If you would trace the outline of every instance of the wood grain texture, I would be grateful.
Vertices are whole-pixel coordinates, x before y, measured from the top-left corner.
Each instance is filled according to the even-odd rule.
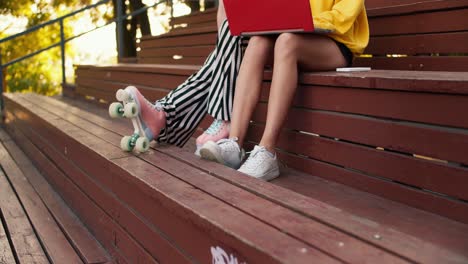
[[[35,139],[38,146],[35,145],[27,139],[21,142],[21,145],[28,155],[34,155],[35,159],[35,165],[46,175],[48,180],[67,202],[80,217],[92,231],[93,235],[97,238],[112,256],[119,256],[129,263],[159,263],[149,254],[123,229],[96,204],[92,198],[91,198],[78,187],[58,168],[54,164],[39,148],[46,146],[30,129],[24,126],[20,130],[21,124],[14,120],[12,126],[8,127],[15,130],[17,136],[24,132],[26,137]],[[106,208],[112,211],[113,206]]]
[[[2,144],[0,144],[0,155],[1,165],[9,180],[24,209],[27,213],[29,219],[41,243],[44,247],[49,258],[54,262],[61,263],[65,262],[72,263],[82,263],[81,259],[70,244],[60,228],[57,224],[45,205],[22,172]]]
[[[28,216],[21,206],[21,204],[4,173],[0,170],[0,185],[2,189],[0,193],[0,207],[2,212],[3,220],[6,225],[5,229],[7,229],[15,252],[18,259],[21,263],[49,263],[47,255],[44,251],[32,225],[29,221]]]
[[[3,222],[1,220],[0,222],[0,263],[2,264],[15,263],[15,260],[14,253],[10,245],[8,238],[8,236],[3,226]],[[4,219],[1,213],[1,207],[0,209],[0,219]],[[2,172],[0,172],[1,176]],[[0,190],[3,191],[1,188]]]
[[[113,131],[121,133],[125,133],[129,130],[128,126],[122,126],[118,125],[118,122],[108,122],[108,120],[101,118],[97,118],[95,115],[81,114],[80,117],[88,119],[94,123]],[[179,151],[173,152],[175,151],[171,149],[168,153],[174,153],[172,156],[179,159],[183,158],[185,162],[188,162],[192,164],[199,164],[196,162],[197,158],[189,158],[193,155]],[[78,110],[80,109],[67,107],[66,104],[54,102],[50,99],[44,98],[37,98],[33,101],[38,101],[43,100],[49,102],[58,106],[61,105],[62,111],[66,109],[71,112],[77,114],[81,111]],[[239,179],[234,176],[229,170],[224,170],[217,175],[226,175],[222,178],[231,179],[236,179],[235,183],[237,184]],[[291,199],[298,199],[292,193],[282,194],[277,189],[276,193],[282,197],[281,199],[292,196]],[[208,170],[212,173],[213,172],[219,169],[215,166],[210,166]],[[196,165],[200,168],[206,168],[209,164],[204,163],[203,165]],[[404,239],[409,241],[415,238],[406,238]],[[101,114],[106,115],[105,111],[101,111]],[[171,168],[167,168],[163,170],[168,170]],[[458,244],[462,245],[465,243],[460,243]],[[267,186],[262,186],[263,189]],[[163,148],[162,150],[164,153],[165,151]],[[61,110],[57,109],[56,112]],[[82,106],[80,106],[86,108],[88,107]],[[461,211],[457,210],[452,210],[455,211]],[[349,220],[347,224],[349,225]],[[398,252],[402,251],[400,249]],[[275,201],[278,202],[278,200]]]
[[[295,214],[269,203],[266,204],[257,197],[232,187],[225,183],[209,176],[205,174],[195,175],[189,172],[193,170],[193,168],[182,163],[175,165],[173,159],[155,152],[154,154],[148,157],[144,156],[143,159],[154,164],[158,164],[159,168],[215,196],[244,211],[261,218],[266,222],[274,222],[274,219],[294,219],[295,225],[288,225],[289,221],[279,223],[275,225],[285,232],[301,239],[325,251],[334,252],[338,243],[346,240],[347,250],[342,250],[338,253],[334,253],[338,257],[351,261],[357,261],[363,257],[353,254],[357,250],[364,253],[369,261],[376,260],[387,262],[398,262],[398,259],[356,240],[351,239],[345,235],[320,224],[316,224],[308,219]],[[50,110],[58,114],[66,109],[61,109],[52,107]],[[96,131],[99,135],[98,128],[91,129],[91,126],[86,126],[82,129]],[[317,237],[322,237],[321,243],[316,243]],[[110,135],[101,135],[106,138],[110,138]],[[135,203],[136,207],[143,203]],[[226,197],[227,192],[232,194]],[[298,227],[297,223],[302,223]],[[78,124],[75,120],[73,123]],[[248,200],[248,204],[244,203]]]
[[[264,233],[267,237],[256,237],[245,229],[245,226],[238,226],[239,220],[231,223],[222,221],[225,224],[220,234],[220,229],[202,228],[211,237],[215,231],[220,242],[224,244],[232,245],[228,248],[235,247],[241,256],[249,256],[249,259],[261,261],[263,259],[269,259],[270,262],[276,259],[289,259],[293,262],[303,259],[305,260],[310,258],[310,254],[325,261],[334,261],[330,257],[319,252],[310,247],[283,234],[274,232],[272,228],[264,225],[259,222],[228,207],[224,208],[222,214],[210,211],[216,208],[220,208],[217,201],[204,195],[202,196],[197,192],[192,193],[189,188],[187,189],[182,182],[175,180],[164,173],[160,173],[156,170],[146,168],[141,165],[134,167],[133,163],[141,164],[137,161],[115,166],[115,170],[111,167],[114,174],[119,173],[117,178],[127,178],[131,181],[124,185],[128,187],[117,192],[118,196],[127,201],[131,198],[126,196],[129,184],[132,186],[137,183],[138,188],[144,188],[142,194],[148,193],[149,189],[143,182],[153,182],[161,183],[156,186],[152,186],[152,189],[158,189],[164,192],[164,196],[173,196],[179,194],[185,193],[185,195],[174,199],[179,202],[184,201],[187,205],[192,204],[187,208],[193,208],[190,210],[207,210],[202,215],[209,215],[209,218],[217,219],[215,222],[221,221],[224,215],[234,214],[238,216],[229,217],[229,219],[245,219],[240,222],[251,223],[246,226],[256,226],[257,231]],[[67,152],[69,157],[84,170],[95,177],[101,175],[102,169],[91,166],[90,159],[97,163],[97,156],[88,154],[83,156],[84,148],[74,148],[70,147]],[[242,243],[236,242],[238,239],[230,239],[222,234],[227,230],[235,230],[249,239],[260,240],[263,242],[254,242],[255,249]],[[179,208],[176,204],[160,197],[158,201],[168,207],[180,217],[184,218],[189,216],[190,222],[195,223],[199,222],[199,214],[191,213],[187,214],[178,212]],[[82,139],[89,144],[88,147],[92,149],[96,148],[100,149],[100,155],[104,155],[108,160],[113,158],[108,155],[105,147],[100,145],[97,140],[86,140],[71,130],[67,132],[78,140]],[[285,249],[298,247],[308,249],[298,256]],[[139,169],[146,172],[128,177],[128,172],[133,171],[134,173]],[[257,248],[258,246],[267,248],[266,252],[272,252],[267,254],[259,252]],[[179,188],[178,185],[186,191],[170,191],[164,188]],[[266,243],[266,241],[281,241],[281,247],[285,250],[278,250],[279,245],[276,243]],[[132,169],[121,168],[124,164],[128,164]],[[110,186],[115,186],[114,191],[119,185],[115,182]],[[271,236],[275,237],[279,236],[278,238],[266,239]],[[193,199],[192,195],[198,196],[198,199]],[[55,119],[50,119],[49,122],[56,122]],[[139,212],[146,214],[148,210]],[[153,174],[147,174],[152,170]],[[209,206],[203,206],[207,204],[213,204]],[[42,118],[46,115],[42,113]],[[28,105],[23,102],[22,105]],[[59,146],[58,149],[64,149]],[[200,224],[197,224],[201,229]],[[266,230],[264,232],[259,230]],[[40,129],[35,130],[40,131]],[[133,177],[138,176],[138,178]]]
[[[47,182],[26,156],[14,142],[8,142],[4,144],[7,150],[23,172],[26,177],[40,197],[51,213],[56,222],[60,225],[61,229],[67,237],[69,241],[79,254],[85,263],[103,263],[110,260],[106,253],[102,247],[83,224]],[[27,140],[25,137],[19,138],[20,135],[16,135],[17,139],[23,140]]]

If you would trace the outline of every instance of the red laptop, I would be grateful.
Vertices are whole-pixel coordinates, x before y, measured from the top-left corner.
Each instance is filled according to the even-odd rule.
[[[309,0],[224,0],[224,4],[232,35],[252,35],[275,34],[285,32],[303,32],[328,33],[330,31],[314,28],[311,9]]]

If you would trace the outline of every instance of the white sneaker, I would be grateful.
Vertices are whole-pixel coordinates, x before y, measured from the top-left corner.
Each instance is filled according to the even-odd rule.
[[[256,178],[267,181],[271,180],[279,176],[280,173],[277,159],[276,154],[273,154],[266,149],[265,147],[256,145],[254,149],[250,154],[248,158],[238,171]]]
[[[217,162],[225,165],[230,167],[234,169],[238,169],[245,155],[244,150],[241,150],[237,142],[237,138],[233,138],[229,139],[222,139],[216,142],[210,141],[206,142],[200,149],[200,154],[201,158]]]

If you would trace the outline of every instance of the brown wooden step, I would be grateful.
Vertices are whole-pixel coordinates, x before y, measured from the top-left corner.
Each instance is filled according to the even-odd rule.
[[[89,231],[51,187],[32,163],[4,131],[0,129],[0,177],[0,206],[2,223],[0,230],[0,251],[0,260],[4,263],[13,263],[17,260],[22,263],[83,263],[106,263],[111,260],[107,254]]]
[[[339,195],[330,202],[341,207],[331,206],[326,199],[321,201],[321,195],[311,198],[314,192],[307,193],[306,185],[298,191],[311,197],[288,191],[271,184],[258,185],[258,181],[241,175],[227,168],[200,160],[189,153],[173,148],[157,148],[148,155],[140,155],[139,158],[147,163],[135,162],[141,166],[148,163],[195,187],[256,218],[272,225],[286,234],[298,238],[308,244],[342,260],[355,258],[333,248],[333,244],[341,242],[331,239],[328,234],[326,240],[316,240],[319,233],[351,234],[358,239],[351,246],[358,241],[365,241],[384,250],[417,262],[436,262],[452,256],[461,261],[465,258],[463,253],[466,245],[465,225],[380,198],[339,185],[320,180],[313,180],[308,183],[320,183],[323,188],[317,192],[329,198]],[[113,146],[118,146],[119,137],[131,130],[127,123],[110,121],[104,116],[88,114],[82,110],[54,100],[30,95],[12,97],[8,99],[10,108],[23,109],[15,117],[19,123],[24,122],[17,116],[22,114],[33,115],[25,109],[32,107],[41,118],[48,115],[63,116],[66,122],[76,124],[70,133],[79,128],[93,132],[101,140],[93,139],[78,151],[72,152],[68,146],[69,159],[94,175],[99,175],[102,170],[86,165],[86,156],[98,162],[109,152],[100,142],[104,140]],[[303,178],[308,179],[314,176],[297,174],[287,174],[280,184],[284,186],[294,186],[293,182]],[[135,157],[119,158],[113,162],[119,164],[114,166],[125,166],[126,173],[137,169],[130,164],[117,162],[117,160],[134,160]],[[100,149],[100,158],[91,155],[79,155],[84,149]],[[291,219],[284,223],[267,220],[277,214],[274,219],[289,219],[295,215],[295,227],[289,226]],[[388,218],[387,214],[380,213],[383,207],[388,212],[398,212],[399,217]],[[48,118],[47,123],[56,123],[54,130],[58,129],[63,122]],[[147,216],[149,208],[140,205],[138,212]],[[209,172],[211,176],[190,172],[195,170]],[[62,149],[68,145],[69,139],[55,148]],[[372,256],[375,249],[366,247],[365,252]],[[427,254],[420,254],[416,248],[428,249]],[[90,137],[79,136],[80,132],[73,138],[83,140]],[[224,194],[235,190],[237,195],[224,196]],[[283,217],[290,209],[292,214],[288,218]],[[437,226],[437,230],[429,234],[426,230],[430,230]],[[160,191],[158,183],[154,182],[154,188]],[[111,172],[117,173],[121,170],[111,168]],[[65,110],[71,115],[59,114]],[[104,178],[98,177],[99,181],[109,181]],[[101,112],[106,115],[105,110],[94,109]],[[183,162],[176,166],[172,162]],[[62,138],[57,133],[56,139]],[[297,213],[307,218],[298,217]],[[160,175],[151,173],[144,177],[151,175]],[[351,200],[360,201],[355,204]],[[307,238],[310,231],[311,238]],[[38,128],[37,133],[43,130]],[[147,181],[153,182],[149,177]]]

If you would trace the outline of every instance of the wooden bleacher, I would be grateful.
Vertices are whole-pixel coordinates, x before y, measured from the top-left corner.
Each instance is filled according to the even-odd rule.
[[[373,56],[356,59],[357,65],[369,65],[378,70],[362,73],[303,73],[295,100],[278,145],[278,154],[285,166],[280,177],[270,183],[260,182],[223,166],[199,159],[186,150],[170,146],[154,146],[149,153],[138,155],[124,153],[118,148],[121,136],[131,133],[132,127],[127,120],[110,120],[104,106],[114,100],[115,91],[128,85],[137,85],[145,95],[154,100],[164,95],[197,69],[213,46],[216,34],[214,10],[173,20],[174,29],[166,35],[142,38],[137,64],[78,66],[75,98],[48,98],[31,94],[6,94],[6,129],[115,260],[130,263],[190,263],[210,263],[216,250],[223,249],[241,262],[254,263],[320,263],[337,262],[360,263],[468,263],[468,155],[468,120],[464,115],[468,109],[468,86],[466,46],[458,44],[468,39],[468,26],[462,19],[439,26],[441,19],[468,15],[467,1],[396,1],[366,0],[372,33],[369,51]],[[262,99],[254,115],[248,136],[250,146],[259,140],[265,118],[271,72],[266,71]]]
[[[111,263],[110,257],[89,231],[52,188],[32,163],[5,132],[0,127],[0,264],[18,263]]]

